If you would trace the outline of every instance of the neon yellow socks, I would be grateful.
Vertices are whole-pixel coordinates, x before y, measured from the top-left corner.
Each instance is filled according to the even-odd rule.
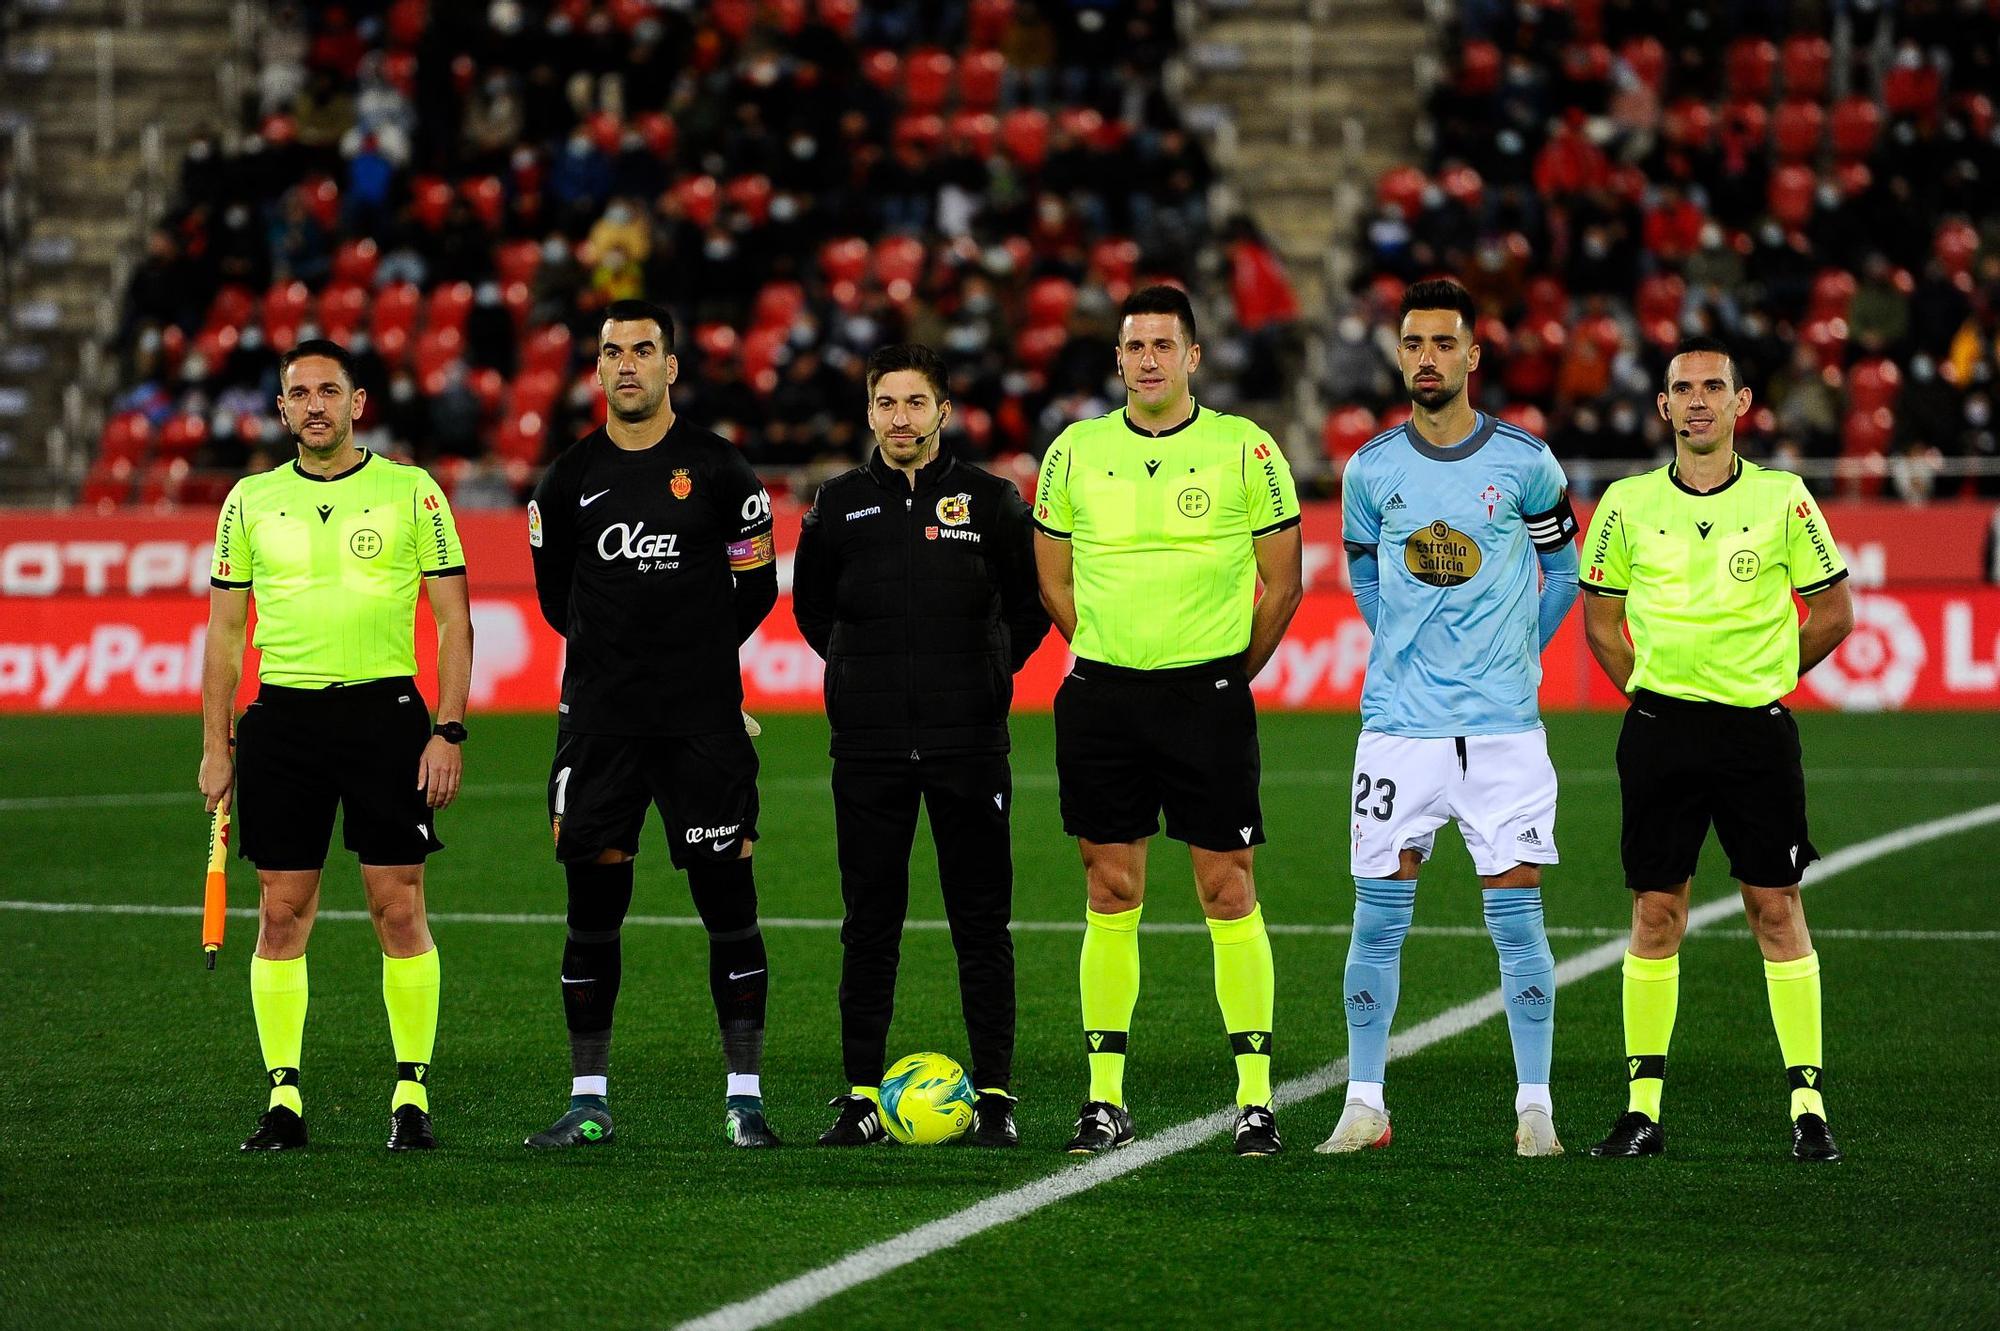
[[[1770,1008],[1790,1084],[1790,1115],[1795,1119],[1807,1112],[1826,1118],[1822,1090],[1822,1003],[1819,959],[1814,951],[1801,958],[1782,962],[1764,961]]]
[[[866,1098],[880,1108],[880,1085],[852,1085],[850,1089],[850,1094]]]
[[[435,947],[414,957],[400,958],[384,955],[382,975],[384,1005],[388,1014],[398,1074],[391,1111],[409,1103],[428,1113],[427,1085],[438,1023],[440,978],[438,951]]]
[[[1643,1112],[1656,1123],[1660,1120],[1666,1061],[1677,1011],[1680,969],[1677,955],[1658,959],[1641,958],[1627,951],[1623,967],[1623,1018],[1629,1083],[1628,1111]]]
[[[1238,1072],[1237,1104],[1269,1106],[1272,1095],[1270,1069],[1272,1024],[1274,1009],[1274,970],[1269,939],[1259,905],[1246,916],[1231,920],[1207,919],[1214,956],[1215,990],[1229,1036]]]
[[[1143,906],[1128,911],[1108,914],[1086,911],[1086,929],[1079,962],[1081,1010],[1091,1074],[1088,1099],[1124,1106],[1123,1083],[1129,1028],[1140,985],[1140,965],[1137,933]]]
[[[282,1106],[302,1115],[299,1075],[303,1034],[308,1004],[308,973],[306,957],[276,961],[253,954],[250,971],[253,1010],[261,1049],[271,1086],[269,1108]]]

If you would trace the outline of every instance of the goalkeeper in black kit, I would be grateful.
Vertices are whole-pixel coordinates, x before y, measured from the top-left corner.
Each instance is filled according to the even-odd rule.
[[[547,793],[556,852],[568,879],[568,931],[560,978],[573,1067],[569,1108],[526,1146],[549,1149],[604,1143],[614,1136],[608,1101],[609,1050],[621,971],[620,929],[633,895],[633,863],[649,804],[662,814],[673,864],[687,873],[692,899],[710,938],[710,983],[727,1071],[725,1134],[737,1147],[776,1147],[780,1142],[764,1116],[760,1077],[769,974],[751,870],[758,815],[757,756],[745,732],[738,650],[776,603],[777,586],[769,495],[737,449],[721,437],[678,420],[668,397],[678,371],[670,313],[644,301],[618,301],[606,307],[597,373],[610,407],[608,425],[576,442],[548,468],[529,507],[529,537],[541,610],[567,642],[557,746]]]

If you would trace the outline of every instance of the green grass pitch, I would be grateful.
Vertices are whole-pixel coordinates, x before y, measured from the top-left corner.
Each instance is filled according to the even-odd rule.
[[[699,929],[631,926],[612,1075],[616,1144],[550,1159],[519,1145],[564,1106],[568,1076],[558,985],[559,924],[438,922],[446,990],[432,1099],[445,1151],[393,1159],[382,1150],[392,1069],[372,931],[357,920],[322,920],[315,937],[303,1087],[315,1145],[306,1155],[245,1159],[234,1150],[263,1105],[246,976],[255,923],[234,917],[218,971],[202,970],[195,916],[0,910],[0,1326],[668,1327],[1039,1178],[1077,1167],[1059,1152],[1084,1089],[1071,930],[1018,931],[1020,1151],[814,1148],[840,1084],[835,986],[838,911],[822,719],[766,717],[760,894],[773,958],[766,1096],[785,1150],[739,1154],[721,1140],[722,1082]],[[1667,1104],[1668,1158],[1598,1163],[1583,1153],[1624,1105],[1616,970],[1561,991],[1555,1093],[1564,1159],[1512,1158],[1512,1063],[1498,1018],[1390,1066],[1395,1146],[1357,1159],[1313,1154],[1339,1111],[1337,1091],[1283,1111],[1284,1156],[1239,1162],[1218,1137],[812,1306],[793,1325],[1499,1324],[1958,1325],[2000,1324],[1990,1200],[2000,1164],[1986,1098],[2000,1071],[1991,1032],[2000,957],[1991,893],[2000,823],[1877,858],[1807,892],[1825,971],[1830,1110],[1848,1161],[1812,1170],[1789,1162],[1784,1084],[1755,949],[1736,917],[1689,939]],[[206,824],[193,789],[199,735],[192,718],[10,719],[0,725],[0,898],[197,907]],[[1828,851],[2000,799],[2000,717],[1804,717],[1816,839]],[[563,896],[542,805],[552,720],[493,716],[475,724],[464,800],[445,817],[428,895],[433,913],[560,913]],[[1273,924],[1343,926],[1351,916],[1345,815],[1354,718],[1268,715],[1261,895]],[[1143,1136],[1222,1107],[1234,1088],[1201,934],[1152,930],[1127,1085]],[[1564,860],[1545,890],[1559,960],[1623,927],[1610,716],[1552,717]],[[1080,872],[1057,819],[1048,718],[1017,718],[1017,921],[1079,920]],[[1348,940],[1334,929],[1277,935],[1279,1078],[1316,1069],[1346,1052],[1337,985]],[[907,935],[892,1052],[965,1051],[947,935],[932,928]],[[1496,963],[1484,937],[1428,934],[1408,943],[1399,1029],[1490,992]],[[1419,894],[1418,925],[1478,925],[1477,883],[1449,832]],[[1157,843],[1148,924],[1198,921],[1183,851]],[[692,913],[654,825],[641,855],[636,913]],[[358,872],[336,850],[322,908],[358,909]],[[940,917],[927,836],[919,835],[912,916]],[[1696,884],[1697,901],[1731,890],[1712,844]],[[251,870],[234,864],[233,905],[254,902]]]

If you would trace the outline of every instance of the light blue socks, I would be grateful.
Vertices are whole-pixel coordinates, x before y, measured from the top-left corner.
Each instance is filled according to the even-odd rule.
[[[1485,921],[1498,953],[1502,993],[1517,1070],[1517,1081],[1524,1087],[1542,1088],[1540,1098],[1545,1099],[1551,1070],[1556,992],[1553,955],[1546,936],[1540,891],[1533,888],[1502,888],[1482,891]]]
[[[1349,1038],[1349,1083],[1383,1083],[1388,1045],[1400,987],[1400,953],[1413,917],[1416,881],[1356,878],[1356,906],[1345,975],[1345,1007]]]

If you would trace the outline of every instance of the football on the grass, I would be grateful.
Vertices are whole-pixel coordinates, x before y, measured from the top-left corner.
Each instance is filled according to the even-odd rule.
[[[881,1085],[880,1098],[884,1126],[893,1138],[907,1145],[936,1145],[953,1140],[967,1132],[973,1120],[973,1090],[961,1065],[947,1055],[926,1051],[902,1058],[889,1069]]]

